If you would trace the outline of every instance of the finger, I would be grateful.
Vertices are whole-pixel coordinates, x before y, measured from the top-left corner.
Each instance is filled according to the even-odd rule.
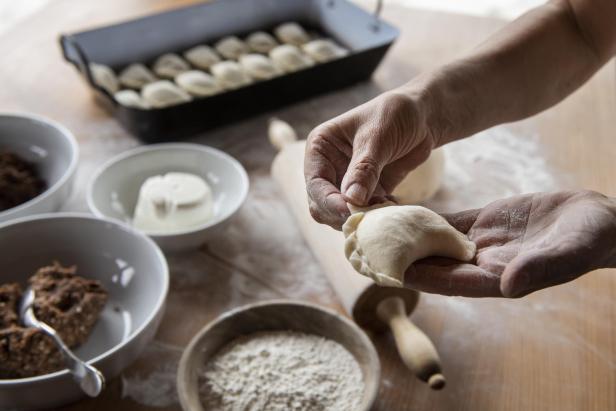
[[[355,205],[361,206],[365,206],[374,194],[378,184],[381,172],[385,162],[382,149],[375,143],[372,135],[356,136],[354,141],[352,157],[346,172],[342,180],[341,189],[348,201]],[[383,191],[380,195],[385,195]]]
[[[316,130],[309,138],[306,148],[304,167],[304,172],[311,214],[316,221],[329,225],[335,228],[339,228],[349,215],[349,211],[337,185],[341,179],[342,173],[340,164],[346,164],[344,154],[338,146],[331,142],[336,139]]]
[[[451,225],[457,230],[465,234],[469,233],[468,232],[475,222],[481,211],[481,209],[474,209],[450,214],[441,214],[448,222]]]
[[[446,258],[428,258],[415,263],[406,271],[405,286],[411,288],[430,293],[471,297],[489,297],[502,296],[499,287],[499,277],[475,265]]]
[[[587,272],[585,259],[579,255],[579,250],[566,246],[540,249],[525,252],[519,255],[506,266],[501,279],[500,288],[504,296],[514,298],[521,297],[538,290],[570,281]]]
[[[340,231],[343,224],[349,216],[350,212],[348,208],[345,200],[336,187],[326,180],[317,178],[308,181],[307,185],[310,215],[317,221],[322,224],[326,224]]]

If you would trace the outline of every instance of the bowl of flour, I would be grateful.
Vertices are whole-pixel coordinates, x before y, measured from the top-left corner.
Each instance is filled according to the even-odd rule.
[[[333,311],[310,304],[281,300],[249,305],[227,312],[201,330],[191,341],[183,353],[178,370],[177,384],[180,402],[184,411],[369,411],[376,397],[380,378],[380,364],[375,348],[364,332],[351,321]]]

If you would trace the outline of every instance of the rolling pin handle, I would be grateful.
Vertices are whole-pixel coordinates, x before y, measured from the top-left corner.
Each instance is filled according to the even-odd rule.
[[[293,127],[288,123],[277,118],[274,117],[269,120],[268,129],[268,138],[270,142],[278,151],[282,151],[285,146],[294,142],[298,140],[297,134]]]
[[[388,297],[378,304],[376,310],[377,316],[383,321],[389,325],[393,333],[398,351],[402,360],[409,369],[420,379],[428,383],[431,388],[437,390],[442,389],[445,385],[446,381],[441,371],[440,359],[434,346],[427,336],[417,327],[411,322],[407,315],[404,300],[399,297]]]

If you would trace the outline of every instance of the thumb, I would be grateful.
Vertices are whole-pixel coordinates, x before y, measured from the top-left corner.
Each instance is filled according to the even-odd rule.
[[[386,162],[382,151],[377,145],[368,143],[366,144],[354,144],[352,157],[341,184],[341,191],[345,196],[349,202],[359,206],[367,205],[369,201],[373,196],[377,187],[382,172]],[[356,138],[356,142],[363,140]]]
[[[530,251],[519,255],[510,262],[506,267],[501,278],[500,286],[502,294],[507,297],[521,297],[537,290],[570,281],[584,274],[583,259],[575,251],[565,247],[568,249],[547,248]]]

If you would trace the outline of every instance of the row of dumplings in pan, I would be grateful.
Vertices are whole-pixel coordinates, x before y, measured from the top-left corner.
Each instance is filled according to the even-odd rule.
[[[156,59],[151,69],[140,63],[131,64],[116,74],[111,68],[101,64],[91,63],[90,70],[94,82],[112,94],[118,103],[126,106],[144,109],[165,107],[189,101],[195,97],[206,97],[237,88],[309,67],[317,63],[323,63],[347,55],[349,51],[330,39],[321,38],[313,39],[298,23],[291,22],[280,25],[274,29],[274,36],[264,31],[254,32],[243,40],[235,36],[228,36],[215,43],[213,47],[206,45],[198,45],[184,52],[182,56],[172,53],[165,54]]]

